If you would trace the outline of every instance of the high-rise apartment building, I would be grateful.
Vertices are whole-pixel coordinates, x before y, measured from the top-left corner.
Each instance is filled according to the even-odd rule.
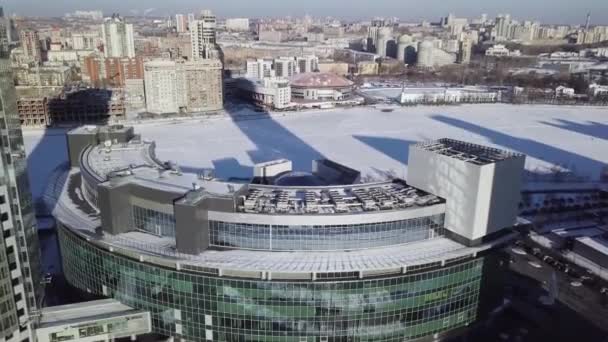
[[[194,22],[195,18],[195,14],[193,13],[188,13],[187,15],[188,25],[188,29],[190,24],[190,23]]]
[[[387,26],[384,19],[374,19],[371,24],[368,28],[368,33],[366,45],[366,50],[369,52],[376,52],[380,31]]]
[[[458,62],[462,64],[469,64],[471,59],[472,51],[472,40],[468,38],[464,38],[460,43],[459,45]]]
[[[176,14],[176,29],[178,33],[184,33],[188,31],[188,21],[187,17],[183,14]]]
[[[116,14],[111,17],[105,19],[102,25],[102,34],[104,45],[104,53],[106,57],[134,57],[135,55],[133,25],[128,23]]]
[[[218,59],[222,60],[223,56],[221,50],[217,44],[216,39],[216,32],[217,20],[210,10],[203,10],[201,14],[200,18],[190,23],[192,54],[193,59]]]
[[[220,60],[200,60],[182,61],[160,60],[151,61],[144,64],[144,84],[147,110],[152,113],[200,112],[221,110],[223,102],[222,65]]]
[[[493,36],[495,40],[500,41],[509,39],[511,35],[511,17],[509,14],[503,15],[502,14],[497,16],[495,20],[495,24],[494,29]]]
[[[318,70],[318,57],[314,55],[307,55],[305,56],[297,57],[296,60],[298,71],[300,73],[305,73],[314,72]]]
[[[178,111],[178,95],[177,72],[175,62],[167,60],[146,62],[144,66],[144,82],[147,111],[155,113],[169,113]]]
[[[0,243],[0,341],[33,341],[33,327],[43,289],[41,285],[39,257],[39,249],[33,204],[30,191],[26,165],[25,149],[16,107],[16,98],[9,58],[10,53],[6,38],[1,36],[0,53],[0,129],[0,134],[3,142],[0,148],[0,227],[3,233]],[[7,32],[4,27],[0,32]]]
[[[289,78],[296,74],[297,70],[296,62],[293,58],[285,57],[281,57],[274,60],[274,68],[276,77]]]
[[[272,77],[275,76],[273,68],[273,61],[268,59],[258,59],[256,60],[248,60],[246,63],[246,78],[261,79]]]
[[[22,30],[20,33],[20,39],[24,56],[38,62],[42,62],[42,50],[41,46],[40,39],[38,32],[34,30]]]
[[[6,37],[9,43],[13,43],[17,41],[19,39],[15,25],[15,23],[13,19],[8,17],[6,17],[5,18],[3,9],[0,5],[0,26],[4,31],[6,33],[2,34],[2,37]]]

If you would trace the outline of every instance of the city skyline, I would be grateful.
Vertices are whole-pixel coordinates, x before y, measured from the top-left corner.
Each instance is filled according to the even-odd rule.
[[[375,1],[372,6],[364,0],[323,2],[316,0],[300,4],[279,2],[275,0],[262,0],[255,3],[242,2],[238,0],[232,0],[220,3],[201,3],[190,0],[184,0],[168,3],[157,1],[147,1],[144,6],[140,1],[130,0],[123,1],[109,0],[102,4],[84,5],[74,0],[66,0],[42,4],[32,0],[8,0],[3,3],[7,13],[29,16],[59,16],[75,10],[102,10],[106,16],[117,11],[125,15],[141,15],[145,12],[150,16],[169,16],[176,13],[198,12],[204,8],[210,8],[221,17],[240,16],[256,17],[301,16],[308,14],[314,16],[333,16],[346,19],[364,19],[376,16],[397,17],[405,21],[436,20],[450,12],[463,17],[476,17],[485,12],[491,17],[501,13],[510,13],[514,17],[524,19],[535,19],[546,23],[563,24],[584,24],[588,12],[592,13],[592,24],[604,24],[608,15],[608,3],[592,0],[577,1],[576,6],[570,2],[562,0],[548,2],[542,1],[528,2],[518,0],[507,3],[499,2],[490,2],[481,7],[471,0],[461,0],[452,2],[447,8],[438,0],[425,1],[425,6],[418,6],[412,1],[399,2],[392,0]],[[553,10],[546,11],[549,4]]]

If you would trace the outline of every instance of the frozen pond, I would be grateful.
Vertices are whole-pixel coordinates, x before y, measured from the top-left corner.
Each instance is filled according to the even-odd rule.
[[[191,120],[173,123],[148,123],[136,125],[136,129],[144,138],[157,141],[157,154],[160,159],[174,161],[186,172],[199,172],[203,169],[214,168],[218,177],[249,177],[252,173],[251,167],[256,163],[281,158],[292,159],[297,170],[310,170],[312,159],[325,157],[358,169],[368,178],[382,178],[392,175],[407,177],[408,145],[418,141],[449,137],[514,150],[528,155],[526,168],[532,171],[546,169],[557,163],[582,175],[597,178],[608,159],[608,108],[594,107],[541,106],[489,104],[440,107],[395,107],[393,112],[385,112],[370,107],[294,113],[260,120],[234,120],[229,117],[210,120]],[[28,169],[32,180],[34,196],[40,193],[51,170],[67,158],[62,130],[23,132],[30,157]]]

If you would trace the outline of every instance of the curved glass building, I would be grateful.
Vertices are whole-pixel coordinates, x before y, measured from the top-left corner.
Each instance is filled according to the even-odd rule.
[[[154,154],[155,145],[134,134],[132,127],[82,127],[67,134],[71,168],[64,188],[57,190],[55,207],[64,272],[69,282],[84,291],[110,297],[152,314],[154,332],[184,341],[379,341],[430,340],[459,333],[502,303],[501,276],[506,265],[498,248],[513,236],[509,229],[514,223],[524,156],[445,139],[410,147],[410,183],[400,179],[376,183],[360,183],[359,172],[328,160],[314,161],[311,174],[292,173],[290,161],[282,160],[256,165],[251,183],[222,182],[203,175],[182,173],[177,167],[159,161]]]

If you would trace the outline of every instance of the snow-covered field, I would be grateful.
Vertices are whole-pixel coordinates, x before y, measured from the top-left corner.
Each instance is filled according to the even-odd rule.
[[[595,107],[535,106],[520,106],[493,104],[444,107],[395,107],[392,113],[369,107],[293,113],[268,119],[235,121],[230,118],[207,120],[191,120],[172,123],[148,123],[136,125],[136,129],[143,137],[157,142],[157,154],[160,159],[174,161],[186,172],[197,172],[206,168],[214,168],[218,177],[251,177],[253,164],[279,158],[291,158],[297,170],[311,170],[311,160],[322,157],[328,158],[360,170],[369,178],[382,178],[388,175],[407,176],[408,145],[418,141],[449,137],[518,151],[528,155],[526,168],[530,170],[545,169],[558,164],[574,170],[581,175],[597,178],[601,169],[608,161],[608,109]],[[31,155],[29,167],[35,194],[40,193],[40,188],[48,176],[48,172],[66,158],[65,145],[60,129],[46,135],[41,131],[24,131],[27,148]]]

